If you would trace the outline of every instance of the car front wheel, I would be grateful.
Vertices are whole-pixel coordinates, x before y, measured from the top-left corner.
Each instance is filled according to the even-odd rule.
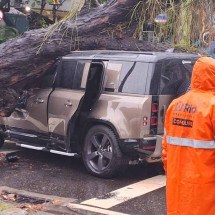
[[[109,128],[105,126],[101,125],[96,125],[91,128],[88,132],[85,138],[82,154],[84,163],[87,170],[92,174],[99,177],[106,178],[110,178],[114,176],[119,173],[120,170],[125,169],[121,167],[125,167],[128,162],[120,150],[118,145],[118,141],[116,136],[113,131]]]

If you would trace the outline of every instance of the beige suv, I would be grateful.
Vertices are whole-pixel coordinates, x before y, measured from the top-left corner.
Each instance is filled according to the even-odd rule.
[[[18,106],[11,116],[0,118],[1,126],[0,146],[7,139],[12,140],[22,147],[54,153],[67,156],[74,156],[81,155],[87,170],[92,174],[101,177],[111,177],[117,173],[132,160],[145,160],[149,162],[160,161],[161,151],[161,137],[163,133],[163,124],[165,112],[168,105],[173,98],[185,92],[188,88],[193,64],[199,56],[190,54],[139,52],[101,51],[82,51],[73,52],[57,61],[43,76],[36,80],[30,81],[23,91]]]

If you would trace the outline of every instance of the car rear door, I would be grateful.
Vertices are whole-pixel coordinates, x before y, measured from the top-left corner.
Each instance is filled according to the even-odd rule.
[[[84,94],[84,89],[86,84],[86,80],[82,79],[83,74],[87,73],[89,69],[90,65],[90,61],[80,61],[68,59],[65,60],[63,59],[60,66],[60,70],[58,72],[55,85],[55,89],[50,96],[49,100],[48,111],[48,127],[52,138],[58,140],[58,146],[65,148],[65,144],[66,130],[68,126],[70,119],[78,108],[80,101]]]

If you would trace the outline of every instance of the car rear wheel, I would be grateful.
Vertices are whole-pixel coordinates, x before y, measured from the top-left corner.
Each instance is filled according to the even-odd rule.
[[[4,144],[4,137],[0,135],[0,148],[2,148]]]
[[[82,155],[85,166],[88,171],[92,174],[96,176],[106,178],[110,178],[118,174],[120,170],[124,169],[128,163],[128,160],[124,156],[120,150],[118,145],[118,141],[116,136],[113,131],[109,128],[105,126],[101,125],[97,125],[92,127],[88,132],[85,138]]]

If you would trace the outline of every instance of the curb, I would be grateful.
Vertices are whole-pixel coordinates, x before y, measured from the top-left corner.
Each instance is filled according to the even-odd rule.
[[[50,201],[53,201],[59,204],[60,206],[62,202],[63,205],[70,203],[74,203],[77,202],[77,199],[61,197],[53,195],[48,195],[37,193],[32,192],[28,191],[22,190],[17,189],[5,186],[0,186],[0,194],[5,191],[9,193],[10,193],[14,194],[13,193],[21,195],[29,196],[30,197],[39,198]]]
[[[21,209],[18,207],[24,203],[17,203],[15,200],[14,202],[9,200],[2,200],[2,202],[0,198],[0,205],[2,204],[3,208],[4,207],[2,211],[0,211],[0,215],[38,215],[63,214],[71,214],[71,212],[67,207],[68,204],[77,202],[77,200],[72,198],[66,198],[52,195],[48,195],[31,192],[17,189],[5,186],[0,186],[0,194],[6,192],[10,194],[15,194],[33,198],[36,198],[44,200],[46,202],[41,204],[42,206],[38,211],[32,212],[28,211],[24,209]],[[30,204],[33,206],[36,204]]]

